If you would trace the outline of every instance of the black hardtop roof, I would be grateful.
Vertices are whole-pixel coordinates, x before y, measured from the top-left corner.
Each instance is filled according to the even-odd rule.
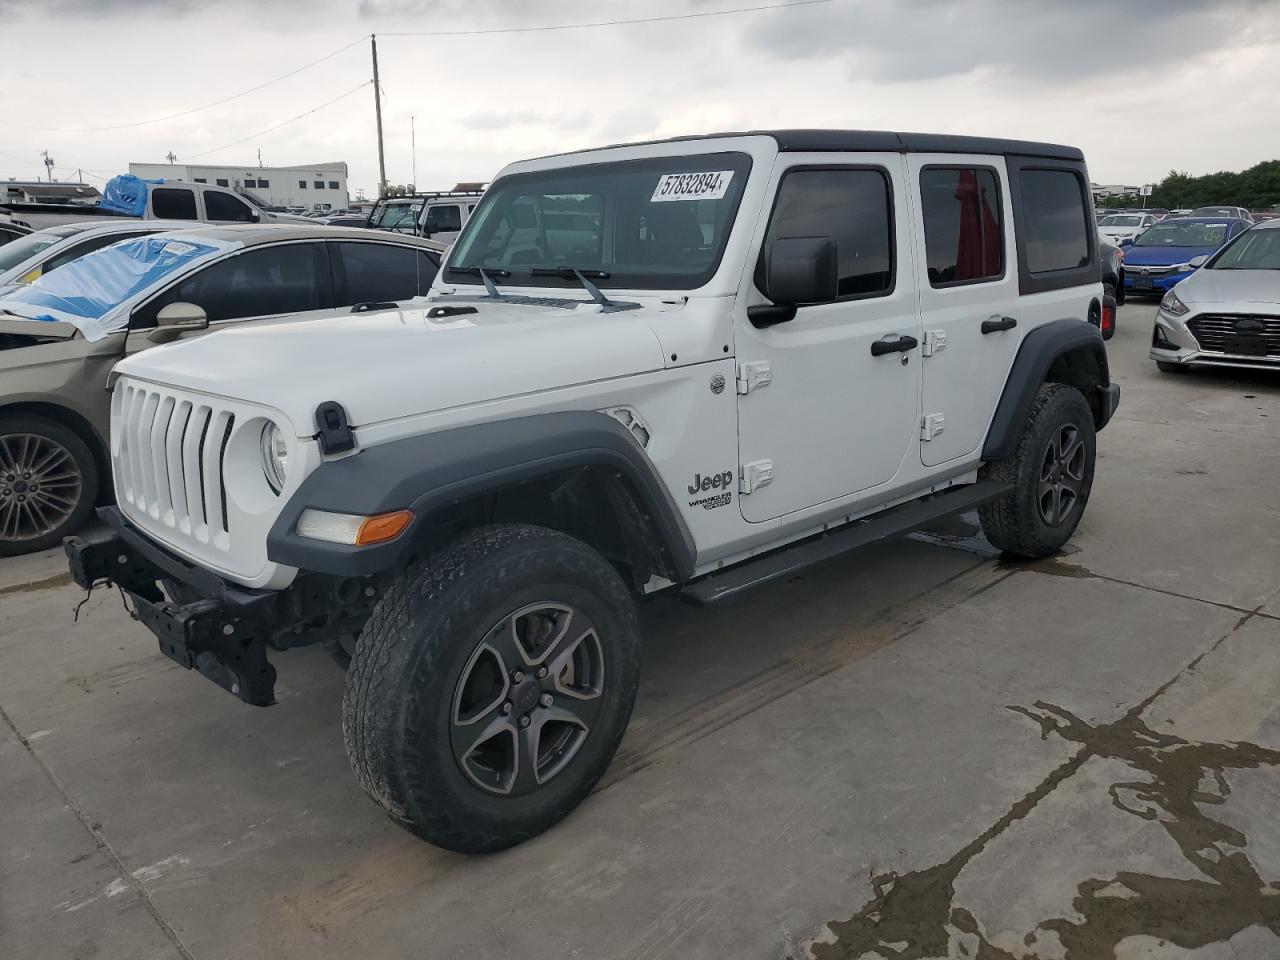
[[[863,152],[952,153],[1029,156],[1057,160],[1084,161],[1083,153],[1078,148],[1056,144],[1020,140],[945,134],[908,133],[888,131],[804,129],[729,132],[676,137],[667,139],[611,145],[615,147],[687,142],[734,137],[761,136],[774,138],[781,152]]]

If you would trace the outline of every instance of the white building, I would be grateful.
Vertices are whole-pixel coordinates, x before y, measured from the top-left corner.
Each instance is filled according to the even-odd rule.
[[[314,209],[346,209],[350,204],[348,189],[348,168],[345,162],[284,167],[204,165],[175,163],[129,163],[129,172],[143,179],[162,179],[212,184],[250,193],[271,207]]]

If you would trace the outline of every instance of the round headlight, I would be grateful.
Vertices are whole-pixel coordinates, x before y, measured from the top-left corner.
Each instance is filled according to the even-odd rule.
[[[261,445],[264,474],[273,492],[279,494],[282,490],[286,480],[288,461],[288,445],[276,424],[268,422],[263,428],[261,436]]]

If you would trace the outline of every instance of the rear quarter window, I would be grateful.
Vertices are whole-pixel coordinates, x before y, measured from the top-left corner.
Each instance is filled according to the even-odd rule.
[[[1088,217],[1078,177],[1071,171],[1028,169],[1020,173],[1027,267],[1030,273],[1046,273],[1077,268],[1087,265],[1090,259]]]

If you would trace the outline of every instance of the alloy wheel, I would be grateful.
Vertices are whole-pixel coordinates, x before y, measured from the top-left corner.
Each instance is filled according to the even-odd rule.
[[[593,730],[604,703],[605,663],[597,629],[584,612],[564,603],[542,602],[521,607],[492,628],[476,647],[460,675],[451,707],[449,730],[453,756],[467,777],[481,789],[500,796],[520,796],[540,788],[566,768]]]
[[[44,435],[28,433],[0,435],[0,540],[29,541],[48,535],[67,522],[75,511],[83,493],[83,477],[71,452],[60,443]]]
[[[1067,521],[1079,505],[1085,477],[1086,453],[1084,441],[1076,424],[1069,423],[1058,426],[1042,457],[1037,493],[1037,502],[1041,518],[1048,526],[1059,526]]]

